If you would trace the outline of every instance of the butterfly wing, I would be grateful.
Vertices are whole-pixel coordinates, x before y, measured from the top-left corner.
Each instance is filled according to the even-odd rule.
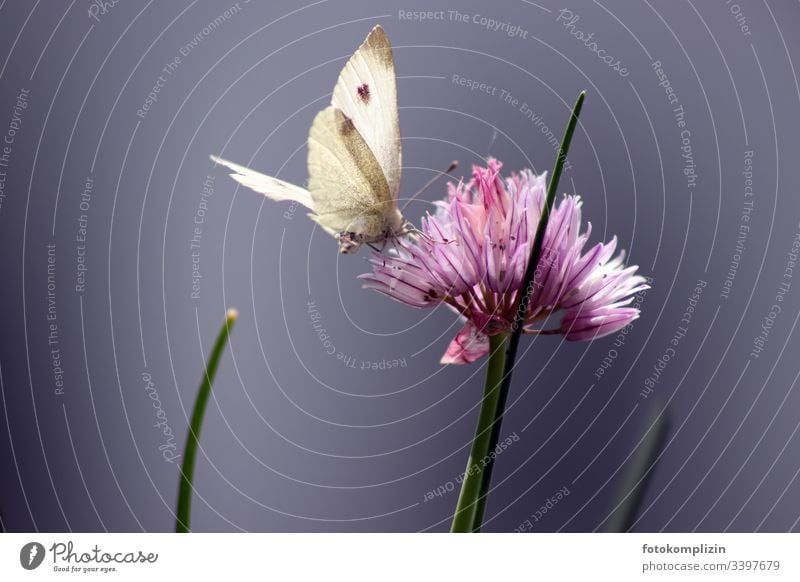
[[[212,155],[211,160],[218,164],[226,167],[233,171],[230,176],[239,183],[275,201],[282,201],[287,200],[297,202],[314,211],[313,200],[308,190],[269,176],[265,175],[246,167]]]
[[[398,229],[401,222],[382,169],[375,156],[349,117],[340,110],[329,105],[317,115],[311,127],[308,142],[309,191],[313,201],[315,214],[309,215],[327,231],[336,234],[345,233],[353,235],[356,243],[383,240],[387,229]]]
[[[332,106],[342,111],[346,117],[351,119],[356,129],[374,155],[385,177],[391,197],[395,204],[399,189],[401,166],[401,148],[397,102],[396,79],[391,45],[383,28],[379,25],[374,27],[366,39],[349,60],[341,72],[333,92]]]

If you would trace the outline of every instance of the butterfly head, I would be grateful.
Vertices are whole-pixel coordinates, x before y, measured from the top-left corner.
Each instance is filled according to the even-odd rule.
[[[352,254],[356,253],[361,245],[364,241],[362,236],[354,232],[342,232],[338,234],[337,238],[339,245],[339,252],[342,254]]]

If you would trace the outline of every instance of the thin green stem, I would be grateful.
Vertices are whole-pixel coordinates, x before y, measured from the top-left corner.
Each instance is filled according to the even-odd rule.
[[[227,344],[231,330],[238,316],[236,310],[229,309],[210,356],[197,395],[194,406],[184,451],[184,455],[179,486],[176,521],[175,529],[176,533],[185,533],[189,531],[190,524],[194,471],[200,434],[207,404],[220,360]]]
[[[619,488],[619,494],[622,498],[606,522],[605,531],[615,533],[627,532],[631,530],[637,519],[646,492],[651,481],[654,469],[662,456],[670,428],[670,412],[666,405],[659,405],[652,408],[644,425],[646,430],[634,455],[629,464],[624,477]]]
[[[572,110],[550,178],[550,182],[539,222],[521,288],[525,290],[520,298],[507,346],[500,389],[494,404],[495,415],[491,425],[491,434],[485,449],[489,451],[494,450],[500,438],[500,430],[511,384],[511,377],[517,358],[517,350],[522,333],[535,282],[535,278],[544,245],[544,236],[558,189],[558,183],[561,177],[578,120],[586,93],[581,91]],[[480,472],[480,489],[474,503],[473,523],[467,531],[478,532],[483,524],[483,515],[486,509],[486,500],[489,494],[494,466],[494,456],[490,456],[485,468]]]
[[[451,528],[451,532],[464,533],[473,532],[479,505],[479,498],[482,480],[481,475],[491,458],[491,452],[494,447],[490,445],[492,426],[500,412],[498,408],[501,382],[505,357],[505,333],[490,337],[490,348],[484,392],[475,434],[456,509]]]

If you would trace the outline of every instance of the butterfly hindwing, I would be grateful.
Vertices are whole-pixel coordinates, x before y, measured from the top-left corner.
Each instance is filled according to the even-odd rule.
[[[389,224],[394,225],[393,217],[396,212],[386,179],[374,155],[351,120],[341,110],[328,106],[316,116],[311,128],[308,141],[309,190],[314,204],[314,219],[328,231],[337,234],[343,232],[353,232],[367,240],[380,239]]]

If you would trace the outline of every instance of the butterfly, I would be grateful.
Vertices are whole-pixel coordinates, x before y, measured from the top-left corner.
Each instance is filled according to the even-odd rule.
[[[386,243],[414,228],[406,222],[397,206],[401,168],[401,149],[394,63],[390,42],[383,28],[377,24],[348,61],[339,76],[333,92],[331,104],[317,114],[310,128],[308,140],[308,190],[215,156],[210,159],[234,171],[230,176],[241,184],[276,201],[290,200],[301,204],[311,210],[308,216],[338,240],[340,253],[355,253],[362,244]]]

